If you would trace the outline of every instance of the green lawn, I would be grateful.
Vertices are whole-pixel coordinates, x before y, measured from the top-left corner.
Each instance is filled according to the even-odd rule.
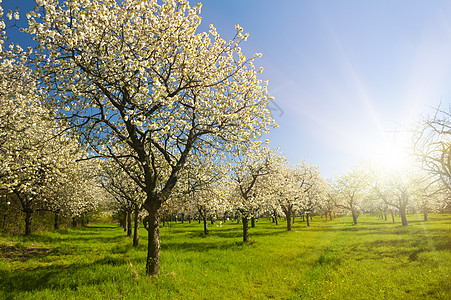
[[[286,232],[283,222],[277,226],[264,219],[260,219],[256,228],[250,228],[251,241],[247,244],[241,243],[241,224],[231,223],[210,225],[210,236],[202,236],[203,226],[197,223],[173,223],[161,229],[162,239],[161,271],[159,278],[145,277],[146,231],[141,229],[140,247],[133,249],[131,239],[125,237],[122,229],[113,224],[94,225],[79,229],[40,233],[29,237],[0,235],[0,299],[320,299],[324,298],[341,299],[451,299],[451,215],[430,215],[429,222],[423,222],[420,215],[409,215],[409,226],[405,227],[382,220],[370,215],[360,215],[358,226],[352,226],[350,216],[326,222],[320,217],[314,218],[310,228],[298,218],[291,232]]]

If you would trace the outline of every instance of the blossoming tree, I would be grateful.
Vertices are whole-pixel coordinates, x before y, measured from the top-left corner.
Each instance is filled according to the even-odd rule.
[[[236,34],[229,42],[222,39],[212,24],[208,32],[196,32],[201,20],[200,14],[201,4],[192,7],[184,0],[143,1],[139,0],[71,0],[60,3],[54,0],[36,0],[40,10],[29,13],[29,27],[27,31],[36,39],[37,71],[46,87],[50,99],[59,104],[69,122],[78,130],[97,157],[108,157],[114,160],[135,182],[146,195],[143,206],[149,214],[148,247],[146,270],[147,275],[158,275],[160,261],[159,210],[171,194],[187,161],[194,150],[228,148],[257,137],[266,132],[273,123],[267,106],[269,99],[266,86],[256,77],[259,72],[253,63],[255,57],[245,58],[239,45],[248,38],[240,26],[236,25]],[[119,145],[126,145],[131,149],[126,158],[133,158],[135,167],[141,171],[134,175],[127,170],[123,155],[113,150]],[[170,170],[161,174],[160,169]]]

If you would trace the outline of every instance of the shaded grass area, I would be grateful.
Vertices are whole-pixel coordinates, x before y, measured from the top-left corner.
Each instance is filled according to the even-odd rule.
[[[95,225],[84,228],[36,234],[30,237],[5,235],[0,236],[0,299],[9,299],[319,299],[331,297],[337,299],[451,299],[451,215],[431,215],[428,222],[420,221],[420,216],[409,215],[409,226],[405,227],[387,222],[370,215],[360,215],[358,226],[352,226],[350,216],[327,222],[316,216],[308,229],[304,222],[296,221],[291,232],[286,232],[284,225],[277,226],[264,219],[260,219],[256,228],[250,228],[251,241],[245,244],[241,242],[241,224],[227,222],[221,226],[209,225],[210,235],[204,237],[202,223],[174,223],[161,228],[162,240],[161,269],[160,276],[156,278],[145,276],[146,231],[141,229],[140,247],[133,248],[131,239],[126,237],[122,229],[112,224]]]

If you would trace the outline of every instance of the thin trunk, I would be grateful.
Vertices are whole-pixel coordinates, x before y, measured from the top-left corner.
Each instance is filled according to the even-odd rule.
[[[31,235],[31,227],[32,215],[33,211],[30,209],[29,209],[25,211],[25,235]]]
[[[332,220],[332,212],[329,212],[329,218],[331,222]]]
[[[287,209],[285,212],[286,216],[287,226],[287,231],[291,231],[291,209]]]
[[[400,217],[401,217],[402,225],[403,226],[407,226],[408,224],[406,214],[406,209],[405,207],[401,207],[399,211]]]
[[[309,214],[310,213],[306,213],[307,227],[310,227],[310,222],[309,219],[310,221]]]
[[[295,221],[295,214],[293,211],[292,216],[292,222],[294,225]]]
[[[255,217],[252,217],[251,220],[251,228],[255,228]]]
[[[243,242],[248,242],[249,240],[248,225],[248,221],[247,217],[243,217],[242,219],[243,229]]]
[[[393,211],[392,210],[390,211],[392,219],[392,223],[395,224],[395,216]]]
[[[127,214],[124,210],[124,216],[123,220],[124,220],[122,225],[123,225],[124,232],[128,231],[127,230]]]
[[[428,212],[426,209],[423,213],[424,217],[424,221],[427,221],[428,219]]]
[[[146,262],[146,274],[149,275],[155,276],[159,274],[160,262],[160,253],[161,245],[160,236],[159,219],[159,215],[158,211],[149,211],[148,222],[148,250]]]
[[[204,215],[203,219],[204,231],[205,236],[206,235],[210,234],[209,233],[207,226],[207,219]]]
[[[134,225],[133,242],[133,247],[137,247],[139,243],[139,209],[136,207],[135,206],[134,213]]]
[[[384,210],[384,216],[386,222],[387,220],[387,215],[385,211]]]
[[[276,216],[274,217],[276,225],[277,227],[278,224],[278,217]]]
[[[56,212],[54,214],[54,230],[58,230],[59,228],[59,214],[60,213]]]
[[[85,226],[87,222],[86,223],[87,218],[86,220],[86,215],[84,214],[82,214],[80,218],[81,220],[81,226],[83,227]]]
[[[130,210],[128,211],[127,212],[127,237],[132,237],[132,211]]]
[[[354,225],[357,225],[357,221],[358,215],[356,211],[354,210],[352,210],[352,214],[353,222]]]

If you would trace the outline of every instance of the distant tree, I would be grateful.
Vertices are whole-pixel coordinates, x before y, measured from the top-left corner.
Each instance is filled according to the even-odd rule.
[[[243,226],[243,242],[249,242],[248,222],[251,217],[257,215],[263,207],[263,203],[267,198],[269,194],[267,187],[263,178],[272,174],[275,170],[276,166],[280,165],[283,159],[277,152],[266,147],[262,147],[257,143],[254,147],[238,154],[235,161],[232,162],[230,175],[234,185],[231,202],[241,217]]]
[[[354,167],[351,171],[345,174],[338,177],[334,182],[332,186],[333,192],[336,196],[336,201],[335,206],[339,208],[344,209],[350,212],[352,216],[354,225],[357,225],[358,216],[361,210],[361,203],[366,191],[366,173],[363,168],[359,167]]]

